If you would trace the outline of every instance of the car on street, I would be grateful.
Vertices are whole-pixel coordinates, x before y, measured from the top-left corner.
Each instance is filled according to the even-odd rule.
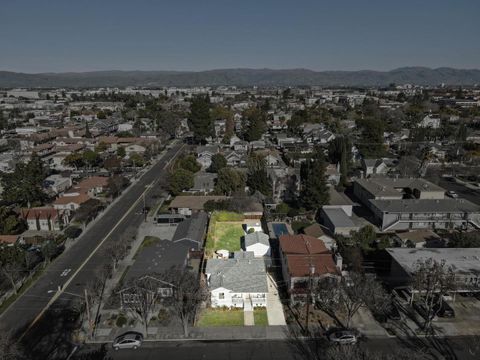
[[[451,190],[449,191],[447,191],[447,196],[448,196],[455,199],[459,197],[459,196],[455,191]]]
[[[352,345],[357,343],[357,336],[354,331],[348,330],[338,330],[340,331],[335,331],[331,333],[328,337],[329,341],[336,344],[341,345],[346,345],[350,344]]]
[[[139,333],[135,332],[129,332],[124,334],[123,334],[116,338],[113,343],[112,346],[114,350],[127,349],[132,349],[136,350],[137,349],[142,345],[143,339],[143,335]]]

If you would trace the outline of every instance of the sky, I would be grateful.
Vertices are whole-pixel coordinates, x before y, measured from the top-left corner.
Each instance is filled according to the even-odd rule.
[[[0,0],[0,70],[34,73],[51,72],[111,70],[204,70],[224,68],[271,68],[275,69],[304,68],[315,70],[389,70],[405,66],[480,68],[480,0],[235,0]]]

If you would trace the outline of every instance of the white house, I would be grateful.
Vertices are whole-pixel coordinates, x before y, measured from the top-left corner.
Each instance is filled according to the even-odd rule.
[[[248,252],[254,252],[254,257],[258,258],[259,257],[270,256],[271,250],[269,240],[269,236],[262,232],[254,232],[244,236],[243,249]]]
[[[222,259],[208,259],[205,272],[206,273],[208,286],[211,294],[211,307],[232,307],[243,308],[247,303],[253,307],[266,307],[268,290],[266,270],[264,261],[260,259],[254,259],[254,252],[234,252],[234,258]]]
[[[419,127],[426,128],[438,129],[440,127],[441,121],[439,115],[429,114],[427,115],[426,115],[418,125]]]

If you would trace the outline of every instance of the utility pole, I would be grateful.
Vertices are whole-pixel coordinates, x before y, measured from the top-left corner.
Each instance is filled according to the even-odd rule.
[[[309,330],[309,321],[310,307],[310,303],[312,300],[312,295],[311,297],[312,291],[312,276],[313,276],[315,272],[315,268],[310,261],[309,274],[309,283],[307,295],[307,303],[306,314],[305,335],[309,336],[310,331]]]

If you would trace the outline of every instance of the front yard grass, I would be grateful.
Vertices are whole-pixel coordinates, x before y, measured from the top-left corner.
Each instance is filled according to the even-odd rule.
[[[213,309],[205,309],[201,314],[196,326],[201,327],[227,326],[244,326],[244,318],[243,309],[235,310]]]
[[[268,321],[267,310],[262,308],[260,309],[254,309],[254,322],[256,326],[268,326]]]

